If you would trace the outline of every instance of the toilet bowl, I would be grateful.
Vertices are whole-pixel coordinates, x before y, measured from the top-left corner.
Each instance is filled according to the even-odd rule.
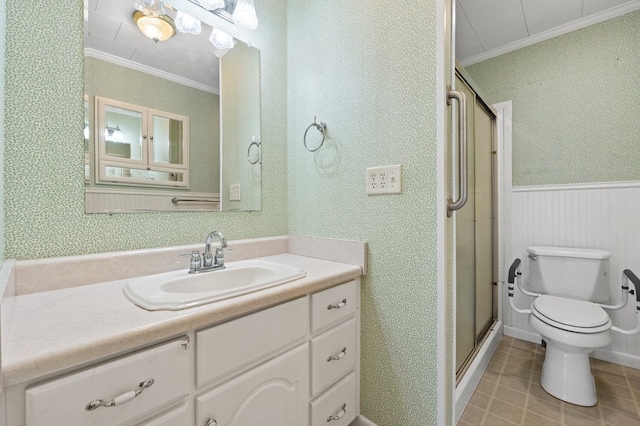
[[[611,344],[611,329],[612,323],[607,313],[595,303],[547,295],[541,295],[532,304],[528,322],[534,330],[538,332],[546,343],[546,353],[542,369],[541,386],[550,394],[562,400],[581,406],[594,406],[597,402],[597,395],[588,355],[595,349]]]

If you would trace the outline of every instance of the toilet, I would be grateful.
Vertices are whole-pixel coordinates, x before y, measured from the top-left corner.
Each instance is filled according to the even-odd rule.
[[[538,295],[530,307],[529,323],[533,329],[539,333],[546,344],[546,352],[542,370],[541,385],[550,394],[562,400],[581,406],[594,406],[597,401],[595,384],[590,367],[589,354],[596,349],[610,344],[612,322],[607,313],[598,303],[609,304],[609,265],[610,253],[603,250],[537,246],[527,248],[529,267],[528,290]]]

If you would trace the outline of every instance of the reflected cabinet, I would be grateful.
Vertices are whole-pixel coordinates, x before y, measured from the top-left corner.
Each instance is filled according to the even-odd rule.
[[[96,97],[96,183],[103,183],[124,185],[178,187],[189,188],[189,117],[156,110],[101,97]]]

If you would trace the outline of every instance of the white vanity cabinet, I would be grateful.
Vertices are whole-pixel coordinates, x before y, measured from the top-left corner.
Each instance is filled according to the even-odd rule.
[[[43,381],[35,380],[7,389],[8,425],[123,426],[228,426],[267,425],[290,426],[348,425],[359,415],[359,278],[352,281],[198,330],[192,330],[181,337],[74,372]]]

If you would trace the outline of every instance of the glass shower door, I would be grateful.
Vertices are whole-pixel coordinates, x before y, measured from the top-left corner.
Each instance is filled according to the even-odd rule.
[[[492,190],[493,186],[492,151],[494,116],[485,106],[467,83],[456,74],[456,90],[463,92],[466,96],[467,134],[467,174],[468,196],[467,203],[455,213],[456,277],[456,372],[463,370],[468,360],[472,358],[478,345],[493,322],[493,265]]]

